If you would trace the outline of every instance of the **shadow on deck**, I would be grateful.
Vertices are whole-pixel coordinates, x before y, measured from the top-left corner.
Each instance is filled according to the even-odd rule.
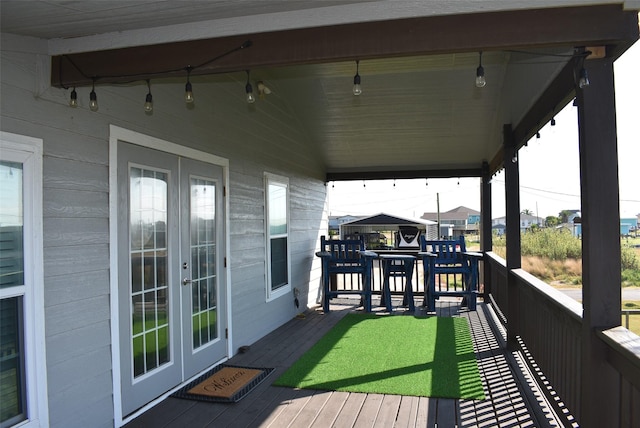
[[[439,316],[460,316],[468,319],[486,398],[482,400],[448,399],[327,391],[301,390],[270,386],[278,377],[347,313],[359,309],[355,300],[333,300],[331,313],[325,314],[319,309],[308,309],[303,319],[295,318],[251,346],[248,352],[234,356],[227,363],[241,365],[275,367],[274,373],[241,401],[234,404],[209,403],[185,400],[169,397],[129,423],[125,427],[321,427],[418,427],[537,427],[560,426],[517,355],[506,350],[504,344],[504,332],[497,327],[490,305],[479,303],[477,311],[469,311],[459,306],[459,299],[439,300],[437,312]]]

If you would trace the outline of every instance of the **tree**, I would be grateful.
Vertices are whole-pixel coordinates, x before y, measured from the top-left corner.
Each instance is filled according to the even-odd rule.
[[[545,225],[548,227],[553,227],[559,224],[559,218],[554,216],[547,216],[545,219]]]
[[[573,211],[569,210],[563,210],[559,213],[558,218],[561,224],[562,223],[568,223],[568,219],[570,215],[574,213]]]
[[[533,212],[532,211],[528,209],[524,209],[521,213],[521,214],[526,215],[533,215]]]

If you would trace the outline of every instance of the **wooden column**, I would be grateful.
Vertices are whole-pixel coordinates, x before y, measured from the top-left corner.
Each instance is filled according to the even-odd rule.
[[[613,60],[606,58],[585,61],[591,84],[583,89],[577,89],[582,217],[583,307],[584,311],[582,339],[581,386],[581,410],[577,416],[582,427],[619,426],[619,390],[612,381],[616,376],[606,362],[603,344],[595,335],[596,330],[620,325],[621,297],[621,269],[618,161],[613,68]]]
[[[516,339],[519,329],[518,298],[518,292],[515,279],[511,274],[511,270],[521,268],[520,206],[519,193],[519,170],[516,145],[511,125],[504,125],[503,129],[504,141],[505,190],[506,206],[506,252],[508,301],[507,314],[507,345],[514,350],[517,346]]]
[[[492,209],[491,176],[488,162],[484,161],[482,165],[481,192],[481,203],[480,234],[480,248],[483,253],[492,251]],[[484,284],[484,290],[483,297],[486,299],[491,292],[491,272],[486,263],[482,265],[481,276],[481,283]]]

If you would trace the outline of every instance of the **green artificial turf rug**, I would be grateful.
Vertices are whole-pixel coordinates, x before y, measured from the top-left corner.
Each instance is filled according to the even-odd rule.
[[[463,318],[402,316],[398,315],[348,314],[282,375],[273,385],[311,389],[449,398],[485,399],[467,320]]]

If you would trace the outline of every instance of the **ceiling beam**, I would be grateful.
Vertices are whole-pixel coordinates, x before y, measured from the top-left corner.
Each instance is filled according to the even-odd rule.
[[[54,87],[89,86],[94,83],[118,83],[162,77],[186,76],[186,68],[193,67],[192,75],[216,74],[251,69],[291,65],[403,56],[426,55],[460,52],[519,49],[565,46],[606,45],[637,38],[637,13],[623,10],[619,5],[512,11],[426,17],[339,25],[234,36],[53,56],[51,82]],[[245,49],[238,48],[249,40],[253,46]]]
[[[575,98],[577,81],[576,80],[583,58],[575,57],[569,61],[547,87],[513,130],[513,134],[517,150],[528,143],[530,139],[570,102]],[[606,56],[615,59],[633,45],[634,41],[638,39],[637,33],[634,39],[625,41],[606,47]],[[504,167],[504,154],[502,146],[490,163],[489,171],[492,176]],[[590,61],[589,56],[583,61]]]
[[[482,168],[480,165],[479,168],[426,170],[407,170],[385,171],[366,171],[344,172],[329,172],[326,176],[326,182],[337,181],[372,180],[403,179],[417,179],[444,178],[482,177]]]

